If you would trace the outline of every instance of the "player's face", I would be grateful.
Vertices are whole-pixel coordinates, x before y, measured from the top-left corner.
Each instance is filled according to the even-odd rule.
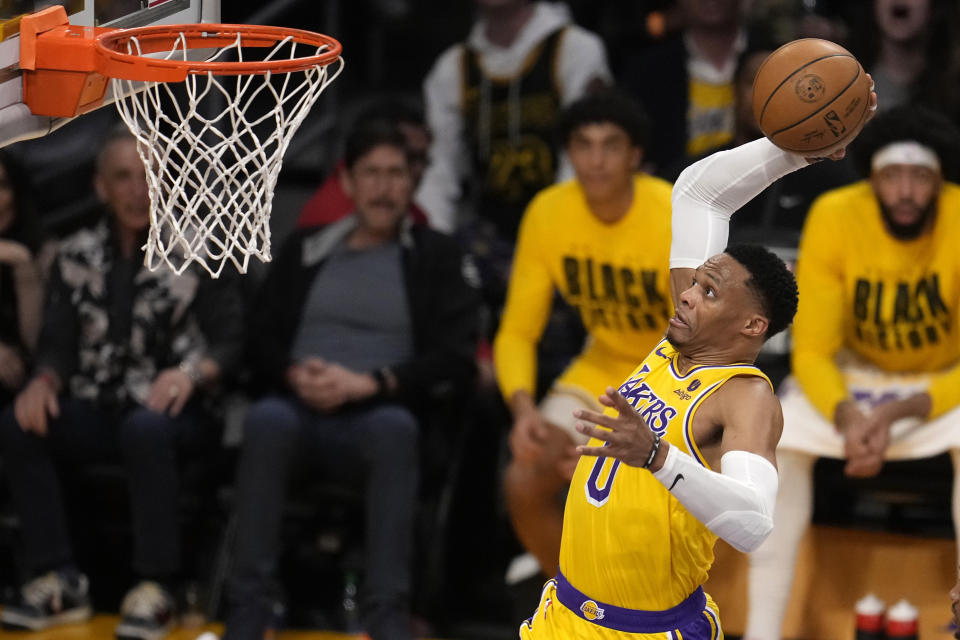
[[[98,196],[112,213],[117,223],[130,231],[141,231],[149,225],[149,209],[150,203],[144,166],[137,151],[136,141],[132,138],[122,138],[114,141],[103,151],[95,179],[95,185]]]
[[[923,166],[902,164],[900,165],[889,165],[872,173],[871,182],[879,203],[883,217],[889,231],[896,237],[902,239],[915,238],[928,230],[933,218],[942,181],[940,172]]]
[[[670,319],[666,336],[677,349],[690,350],[700,347],[709,347],[722,345],[735,339],[749,320],[757,315],[757,302],[746,284],[750,274],[741,264],[727,254],[722,253],[712,257],[696,270],[694,284],[680,294],[675,316]]]
[[[0,163],[0,233],[7,231],[13,223],[16,214],[15,205],[15,197],[8,173],[5,167]]]
[[[413,186],[410,170],[405,150],[391,145],[384,144],[375,147],[358,159],[351,169],[347,171],[347,186],[353,199],[360,222],[369,230],[381,233],[392,231],[407,212],[410,204]]]
[[[898,42],[909,42],[920,37],[929,25],[931,4],[930,0],[875,0],[874,10],[877,23],[881,34],[885,37]]]
[[[567,147],[568,155],[575,172],[577,179],[584,191],[588,201],[604,201],[621,196],[632,188],[632,177],[639,165],[642,154],[640,148],[634,145],[626,131],[617,125],[610,123],[595,123],[581,126],[571,132]]]

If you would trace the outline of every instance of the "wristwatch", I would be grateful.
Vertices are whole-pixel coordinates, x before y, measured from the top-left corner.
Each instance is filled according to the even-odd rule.
[[[387,376],[387,367],[383,367],[370,372],[377,384],[377,390],[373,397],[376,398],[382,398],[388,395],[389,391],[389,382]]]

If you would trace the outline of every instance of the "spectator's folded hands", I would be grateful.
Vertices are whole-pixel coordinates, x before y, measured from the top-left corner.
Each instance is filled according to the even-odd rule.
[[[865,412],[852,401],[845,401],[839,404],[835,413],[835,423],[838,430],[843,436],[846,459],[845,473],[852,477],[869,477],[877,474],[882,466],[887,445],[889,444],[889,425],[876,414]]]
[[[336,363],[330,363],[317,358],[310,358],[292,367],[288,375],[291,385],[298,396],[305,404],[316,411],[327,412],[335,411],[347,403],[361,401],[373,396],[378,388],[376,380],[369,374],[355,372]]]
[[[162,370],[155,379],[149,391],[146,406],[152,410],[174,416],[178,416],[194,392],[194,383],[190,376],[178,367]]]

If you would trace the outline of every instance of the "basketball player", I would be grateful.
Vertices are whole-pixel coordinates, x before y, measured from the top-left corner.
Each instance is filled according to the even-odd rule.
[[[614,637],[709,640],[722,637],[717,607],[703,591],[717,536],[744,552],[755,550],[770,532],[778,482],[774,455],[784,419],[769,380],[752,364],[765,340],[788,326],[796,310],[797,290],[792,274],[776,256],[760,247],[725,247],[731,214],[778,178],[807,164],[807,159],[783,152],[765,138],[712,155],[683,171],[673,190],[671,273],[676,309],[665,338],[618,389],[608,388],[600,403],[615,411],[605,415],[585,409],[575,411],[580,432],[594,439],[577,449],[582,453],[566,501],[559,574],[545,586],[537,612],[520,627],[520,638]]]
[[[525,212],[511,274],[507,302],[493,348],[498,382],[513,415],[510,444],[513,457],[504,475],[507,503],[517,535],[548,577],[557,573],[563,513],[558,494],[567,487],[578,459],[574,447],[588,440],[576,431],[572,410],[579,407],[603,410],[596,400],[612,379],[622,380],[662,337],[673,308],[669,294],[670,183],[637,172],[650,123],[635,101],[606,91],[579,99],[560,115],[560,135],[577,177],[539,192]],[[577,311],[589,336],[585,349],[572,361],[538,406],[535,402],[536,352],[556,291]],[[635,238],[642,236],[648,240],[648,248],[639,247]]]

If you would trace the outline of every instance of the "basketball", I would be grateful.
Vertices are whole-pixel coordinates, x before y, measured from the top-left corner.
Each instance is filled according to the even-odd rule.
[[[863,125],[870,99],[871,81],[857,59],[844,48],[827,40],[808,38],[793,41],[782,46],[768,56],[758,69],[753,88],[753,113],[763,134],[780,148],[792,152],[824,156],[846,145]]]

